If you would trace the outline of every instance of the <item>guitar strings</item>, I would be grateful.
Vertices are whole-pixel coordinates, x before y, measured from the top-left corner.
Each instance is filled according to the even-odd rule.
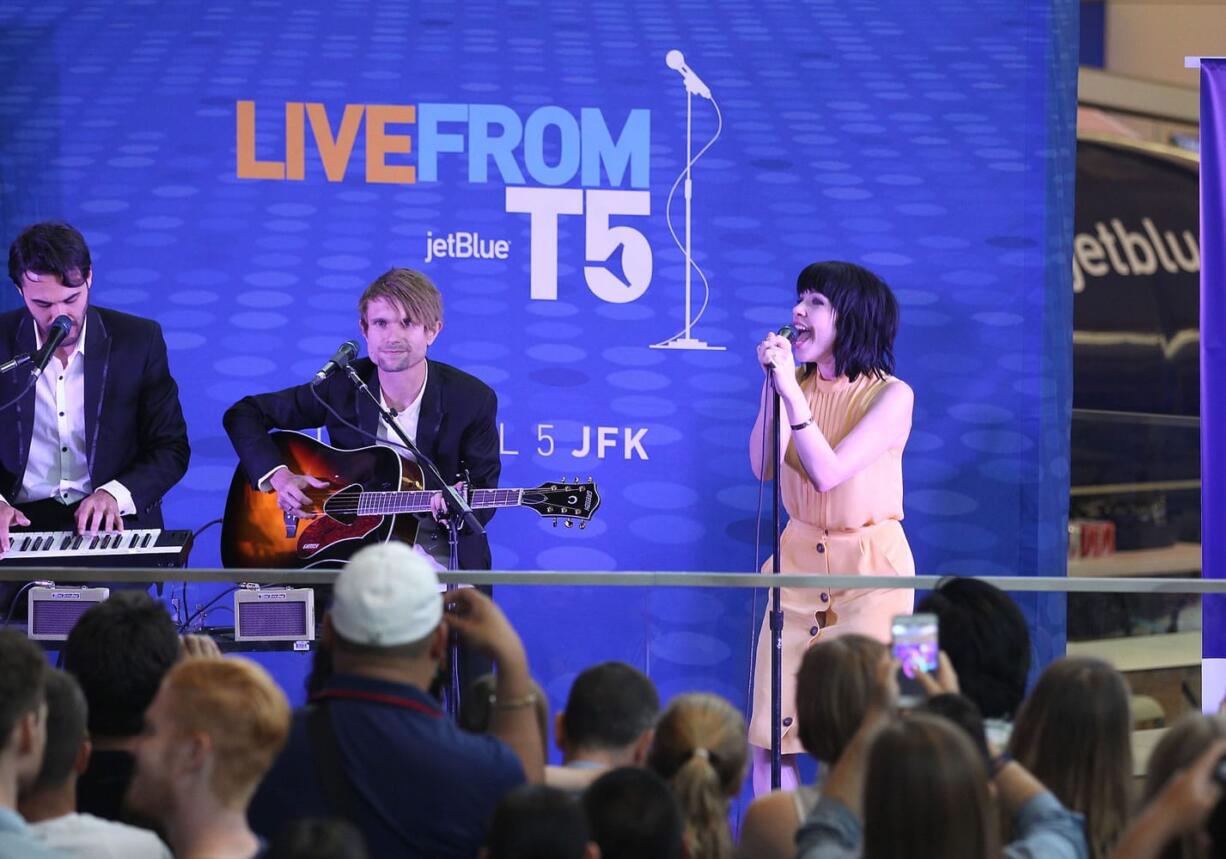
[[[421,490],[415,491],[362,492],[367,500],[345,499],[327,504],[327,509],[338,513],[385,512],[425,512],[430,509],[432,497],[438,492]],[[546,500],[543,495],[527,493],[517,489],[486,489],[475,490],[470,502],[480,506],[501,500],[510,501],[521,499],[542,503]],[[409,508],[420,507],[420,510],[404,509],[393,511],[382,511],[371,509],[380,506],[405,506]]]
[[[386,496],[372,500],[355,500],[347,499],[327,504],[328,512],[360,514],[427,512],[430,508],[430,501],[435,491],[413,491],[363,492],[363,496]],[[487,489],[474,491],[471,503],[481,506],[492,502],[496,505],[499,495],[503,495],[506,501],[518,500],[518,503],[545,504],[548,500],[545,494],[514,489]],[[381,501],[387,506],[414,508],[420,506],[420,509],[378,510]],[[573,505],[556,504],[559,509],[579,509]]]

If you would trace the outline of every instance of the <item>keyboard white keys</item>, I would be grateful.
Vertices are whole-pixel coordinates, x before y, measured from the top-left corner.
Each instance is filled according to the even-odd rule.
[[[192,532],[161,529],[132,529],[121,532],[101,533],[95,536],[77,534],[70,531],[28,531],[17,529],[10,532],[11,547],[0,559],[0,565],[93,566],[148,566],[183,565],[175,560],[185,562]]]

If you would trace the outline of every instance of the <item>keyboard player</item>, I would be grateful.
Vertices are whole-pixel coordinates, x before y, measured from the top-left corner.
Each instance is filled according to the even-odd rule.
[[[176,384],[170,373],[165,342],[160,327],[154,321],[91,305],[93,271],[88,247],[80,232],[63,223],[39,223],[26,228],[10,245],[9,273],[24,306],[0,315],[0,363],[40,351],[60,316],[72,324],[47,364],[44,372],[30,385],[32,361],[0,376],[0,405],[14,401],[0,413],[0,554],[8,550],[11,536],[25,530],[77,532],[92,535],[132,528],[162,528],[161,498],[185,474],[190,450]],[[0,595],[0,608],[6,608],[15,586]]]

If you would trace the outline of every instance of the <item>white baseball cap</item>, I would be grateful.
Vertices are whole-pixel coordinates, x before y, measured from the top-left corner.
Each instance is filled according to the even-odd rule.
[[[443,604],[438,577],[430,563],[404,543],[394,541],[366,546],[355,553],[337,577],[331,610],[332,626],[343,639],[356,644],[380,647],[389,647],[421,640],[437,627],[443,615]]]

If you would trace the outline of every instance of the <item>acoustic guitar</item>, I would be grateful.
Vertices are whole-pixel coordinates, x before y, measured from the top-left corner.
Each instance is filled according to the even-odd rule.
[[[341,450],[294,431],[275,431],[269,436],[280,452],[283,463],[295,472],[330,481],[328,487],[303,490],[311,497],[319,514],[312,519],[287,518],[277,503],[276,493],[254,489],[241,463],[235,471],[227,498],[221,538],[222,563],[227,568],[294,568],[339,567],[362,545],[396,539],[412,544],[418,535],[419,514],[429,513],[436,490],[425,490],[420,467],[384,445]],[[541,515],[585,527],[601,503],[594,482],[581,483],[546,483],[534,488],[470,489],[468,502],[474,510],[507,507],[529,507]]]

